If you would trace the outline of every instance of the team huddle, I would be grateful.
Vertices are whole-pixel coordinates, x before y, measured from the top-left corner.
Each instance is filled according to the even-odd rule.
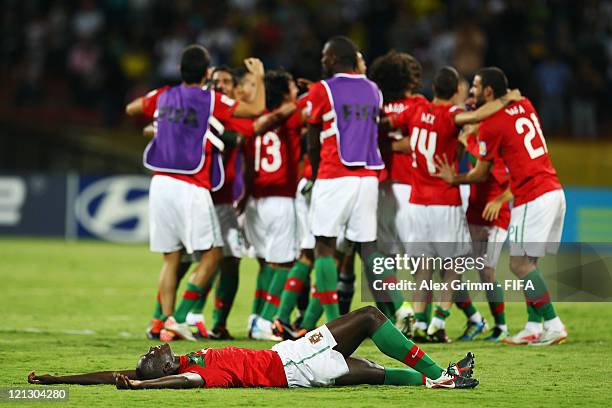
[[[495,270],[503,242],[510,238],[510,268],[517,277],[532,282],[525,291],[529,321],[521,332],[510,337],[505,320],[503,290],[496,285],[487,295],[495,326],[486,340],[517,344],[549,345],[563,342],[568,335],[554,308],[536,260],[555,248],[561,237],[565,207],[564,193],[549,159],[538,117],[531,103],[516,90],[509,91],[505,74],[496,67],[483,68],[476,74],[469,92],[455,68],[444,67],[434,75],[432,102],[415,92],[421,79],[420,63],[411,55],[393,51],[376,59],[368,69],[354,42],[345,37],[334,37],[324,45],[321,62],[324,80],[314,83],[301,79],[297,82],[284,69],[265,72],[262,62],[254,58],[245,60],[246,69],[210,68],[207,50],[195,45],[184,50],[180,66],[183,84],[157,89],[127,105],[128,114],[144,114],[154,121],[144,130],[152,139],[144,153],[144,166],[155,172],[150,187],[150,248],[164,254],[156,310],[147,335],[165,341],[196,338],[231,339],[226,323],[238,286],[239,259],[248,251],[260,261],[251,315],[248,322],[249,338],[271,340],[298,339],[314,328],[323,314],[328,323],[348,312],[354,289],[354,255],[361,257],[367,279],[373,279],[372,266],[378,257],[399,254],[455,258],[472,254],[485,256],[485,265],[479,271],[482,282],[495,283]],[[417,291],[413,299],[405,299],[401,291],[391,290],[375,295],[378,307],[406,336],[421,342],[449,342],[444,323],[456,303],[469,318],[462,340],[473,340],[488,329],[487,322],[471,302],[468,291],[446,291],[433,308],[431,291]],[[206,328],[201,310],[214,282],[216,286],[212,328]],[[196,265],[181,300],[175,308],[176,286],[193,261]],[[456,174],[457,163],[465,153],[471,166],[467,174]],[[415,273],[415,281],[430,280],[434,271],[421,266]],[[443,282],[461,279],[455,269],[440,270]],[[463,207],[459,184],[471,185],[466,212]],[[378,276],[386,282],[394,282],[397,271],[390,269]],[[297,321],[290,322],[295,307],[299,310]],[[315,281],[310,290],[311,269]]]
[[[135,370],[94,373],[60,377],[30,373],[28,381],[35,384],[115,384],[120,389],[218,387],[304,387],[363,384],[423,385],[432,388],[474,388],[479,382],[472,377],[475,357],[471,354],[442,370],[415,342],[450,342],[444,326],[454,303],[463,310],[469,322],[460,340],[472,340],[489,330],[487,322],[471,302],[468,291],[444,291],[434,308],[431,291],[420,290],[409,300],[397,289],[374,294],[376,305],[349,312],[354,289],[356,253],[362,261],[364,277],[371,283],[378,258],[399,254],[456,259],[467,255],[484,256],[485,262],[478,271],[482,282],[496,283],[495,271],[503,242],[510,238],[510,270],[524,281],[528,320],[523,330],[511,337],[505,320],[503,291],[496,285],[486,294],[495,324],[486,341],[546,346],[563,342],[568,334],[554,307],[537,264],[538,258],[558,250],[565,211],[565,197],[550,160],[537,114],[529,100],[508,87],[507,78],[499,68],[489,67],[478,71],[469,90],[455,68],[445,67],[434,74],[432,101],[416,93],[421,77],[420,63],[409,54],[392,51],[374,60],[368,70],[360,52],[348,37],[331,37],[322,50],[323,81],[294,80],[284,69],[265,72],[262,62],[254,58],[245,60],[245,68],[211,67],[207,50],[196,44],[184,49],[180,63],[181,85],[165,86],[131,102],[125,110],[130,115],[144,114],[153,121],[143,132],[152,138],[144,153],[144,167],[154,172],[150,188],[150,249],[163,254],[156,309],[146,335],[163,341],[207,339],[230,340],[227,321],[238,287],[240,257],[249,252],[258,259],[259,268],[248,330],[250,338],[280,341],[270,351],[228,347],[218,350],[208,348],[183,356],[175,356],[168,345],[155,347],[141,357]],[[391,370],[352,355],[365,338],[370,338],[380,351],[409,367]],[[208,292],[215,286],[215,309],[210,330],[204,323],[202,312]],[[435,271],[423,264],[413,272],[416,282],[430,280]],[[177,284],[195,262],[180,302],[176,302]],[[443,283],[461,279],[459,271],[450,268],[439,270]],[[396,270],[386,267],[375,276],[386,283],[396,282]],[[470,184],[467,212],[462,205],[460,184]],[[458,162],[466,154],[470,171],[458,175]],[[316,327],[323,314],[327,324]]]

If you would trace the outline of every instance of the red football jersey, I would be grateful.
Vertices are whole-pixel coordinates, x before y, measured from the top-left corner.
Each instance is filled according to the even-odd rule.
[[[220,349],[213,349],[207,348],[179,357],[180,361],[179,374],[189,372],[198,374],[204,381],[204,388],[220,387],[225,388],[272,387],[287,387],[287,381],[282,362],[277,353],[271,350],[252,350],[230,346]]]
[[[498,218],[491,222],[482,218],[482,213],[487,203],[494,199],[505,191],[509,185],[509,173],[504,163],[498,158],[494,158],[493,165],[489,178],[484,182],[471,184],[469,200],[466,215],[469,224],[491,226],[495,225],[507,230],[510,222],[510,210],[509,203],[505,203],[500,210]],[[476,134],[469,134],[467,140],[466,151],[472,155],[475,159],[478,158],[479,150],[477,138]],[[470,162],[470,169],[474,166]]]
[[[321,145],[319,166],[317,176],[317,178],[324,179],[336,178],[350,176],[362,177],[371,176],[377,176],[377,172],[362,166],[345,166],[341,161],[338,152],[337,139],[334,137],[329,137],[324,139]],[[309,124],[322,124],[322,131],[326,131],[331,127],[333,119],[324,120],[323,116],[332,110],[332,106],[330,102],[324,86],[320,81],[311,85],[307,97],[307,120]]]
[[[533,200],[547,192],[562,188],[548,155],[547,147],[536,111],[531,103],[526,97],[520,101],[515,102],[483,121],[479,126],[478,134],[480,159],[490,161],[499,156],[508,168],[510,175],[510,185],[514,198],[514,206],[519,206]]]
[[[163,175],[175,178],[207,189],[211,188],[210,172],[211,166],[211,160],[206,160],[200,171],[194,174],[181,174],[165,172],[155,172],[156,175]],[[214,92],[214,105],[213,116],[225,125],[232,119],[233,113],[237,106],[238,102],[218,92]],[[170,87],[165,87],[148,93],[142,100],[144,114],[152,118],[157,108],[157,101],[159,96]],[[212,146],[208,141],[204,148],[204,153],[206,157],[210,157],[212,153]]]
[[[382,133],[379,136],[379,142],[381,146],[382,157],[385,164],[385,168],[379,172],[379,181],[384,181],[388,179],[398,183],[407,184],[412,184],[411,174],[412,170],[412,156],[408,154],[400,152],[395,152],[391,150],[391,142],[396,139],[395,134],[401,138],[401,132]],[[388,103],[383,106],[383,111],[386,116],[397,115],[409,109],[414,109],[420,104],[429,102],[422,95],[412,95],[403,99]]]
[[[290,116],[280,126],[250,140],[249,147],[249,154],[252,159],[254,168],[252,194],[256,198],[273,196],[294,197],[296,191],[299,174],[299,165],[301,153],[301,130],[303,126],[303,121],[301,109],[305,104],[305,100],[299,100],[297,110]]]
[[[420,104],[414,109],[409,109],[398,115],[391,115],[391,121],[395,126],[409,131],[412,154],[412,189],[410,203],[425,205],[449,205],[454,206],[461,205],[461,200],[459,186],[452,186],[434,175],[437,171],[434,158],[437,156],[441,157],[445,154],[449,161],[456,164],[457,157],[457,138],[459,130],[454,121],[454,116],[463,110],[453,104],[436,104],[428,102]]]
[[[223,154],[224,162],[224,183],[221,189],[212,193],[212,199],[215,204],[232,204],[234,200],[233,194],[234,184],[236,180],[236,170],[238,160],[242,160],[241,154],[241,149],[237,147],[230,148],[226,147]],[[225,124],[225,130],[239,133],[245,137],[248,138],[253,136],[253,125],[254,119],[246,118],[240,118],[232,117],[230,121]]]

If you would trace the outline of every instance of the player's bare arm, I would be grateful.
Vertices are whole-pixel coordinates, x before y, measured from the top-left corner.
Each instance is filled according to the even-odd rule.
[[[247,58],[244,62],[247,69],[256,79],[257,88],[256,89],[255,96],[252,102],[247,102],[241,101],[236,108],[232,116],[241,117],[256,117],[261,115],[265,109],[265,85],[264,80],[265,70],[262,61],[256,58]]]
[[[467,173],[457,174],[453,165],[447,159],[446,154],[441,157],[437,156],[434,159],[438,172],[434,175],[453,185],[479,183],[485,181],[489,176],[490,171],[492,167],[492,161],[478,160],[475,166]]]
[[[204,384],[203,378],[196,374],[188,373],[182,374],[172,375],[149,380],[141,380],[131,379],[124,375],[120,374],[115,377],[115,384],[118,389],[127,390],[150,389],[178,389],[201,388]]]
[[[482,216],[485,220],[489,221],[493,221],[497,219],[499,215],[501,209],[506,203],[511,201],[514,197],[509,187],[501,194],[494,199],[487,203],[483,211]]]
[[[134,380],[137,378],[135,370],[124,370],[120,371],[106,371],[80,374],[64,376],[55,376],[48,374],[38,375],[34,372],[29,373],[28,378],[29,384],[50,385],[65,384],[88,385],[111,384],[115,384],[116,380],[116,377],[120,375],[130,380]]]
[[[132,116],[138,115],[143,113],[143,99],[142,97],[138,97],[126,105],[125,111],[127,115]]]
[[[511,103],[522,99],[522,96],[518,88],[510,91],[505,95],[492,101],[486,103],[475,111],[468,111],[459,113],[455,117],[455,123],[460,126],[465,124],[476,123],[481,121],[494,114]]]
[[[405,137],[399,140],[396,140],[391,143],[391,147],[392,151],[405,153],[407,154],[411,152],[410,139],[409,137]]]
[[[280,125],[284,121],[297,110],[297,106],[295,102],[289,102],[283,104],[277,109],[267,114],[260,116],[253,124],[253,129],[255,134],[261,134]]]
[[[155,127],[155,123],[152,123],[143,128],[143,135],[148,138],[152,138],[155,137],[156,131]]]

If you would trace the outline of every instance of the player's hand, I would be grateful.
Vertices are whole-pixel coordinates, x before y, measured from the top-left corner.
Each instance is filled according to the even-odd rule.
[[[496,198],[486,204],[482,214],[483,219],[487,221],[492,221],[496,220],[499,216],[500,211],[504,204],[505,203],[501,201]]]
[[[39,384],[43,385],[48,384],[54,384],[55,382],[55,377],[48,374],[38,375],[35,374],[35,372],[30,372],[28,376],[28,383],[33,384]]]
[[[249,72],[258,77],[263,78],[265,73],[263,62],[260,59],[256,58],[248,58],[244,60],[244,62],[246,67]]]
[[[299,88],[301,88],[308,89],[312,84],[314,82],[305,78],[297,78],[296,82]]]
[[[314,181],[312,180],[307,180],[306,184],[304,186],[300,191],[302,195],[306,198],[307,202],[310,202],[312,191],[314,185]]]
[[[140,385],[140,381],[136,380],[131,380],[126,376],[120,373],[114,373],[115,383],[117,389],[138,389],[139,385]]]
[[[441,159],[437,154],[434,159],[435,160],[435,164],[439,172],[433,175],[438,177],[450,184],[453,184],[456,173],[454,168],[447,159],[446,155],[445,153]]]
[[[516,101],[520,101],[523,98],[519,89],[514,89],[507,92],[507,93],[504,97],[506,100],[514,102]]]

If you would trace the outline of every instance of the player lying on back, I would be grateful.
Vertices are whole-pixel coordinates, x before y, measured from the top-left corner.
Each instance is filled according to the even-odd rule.
[[[275,345],[271,350],[254,350],[231,347],[220,349],[205,349],[182,356],[175,356],[168,343],[150,348],[149,352],[141,356],[135,370],[109,371],[67,376],[36,375],[33,371],[27,376],[30,384],[79,384],[83,385],[114,384],[121,389],[225,387],[229,388],[252,387],[315,387],[364,384],[381,385],[425,385],[429,388],[475,388],[479,383],[478,379],[471,378],[474,365],[474,355],[470,353],[456,364],[450,364],[446,370],[439,366],[415,344],[407,338],[375,307],[369,306],[354,311],[310,332],[304,337],[296,341],[289,340]],[[371,339],[380,351],[388,356],[404,363],[411,368],[385,368],[372,362],[352,355],[366,338]]]

